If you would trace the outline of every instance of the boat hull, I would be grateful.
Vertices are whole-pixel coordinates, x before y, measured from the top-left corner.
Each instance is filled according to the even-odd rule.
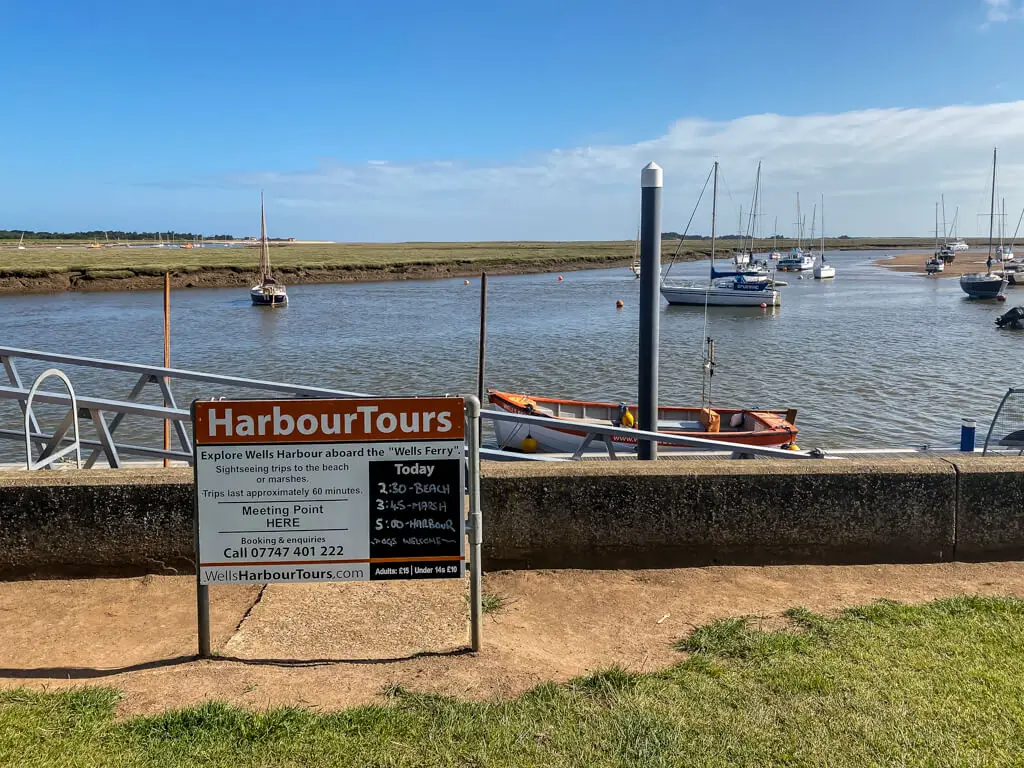
[[[1007,284],[1006,278],[1000,275],[989,276],[980,274],[976,275],[968,274],[960,277],[960,287],[970,298],[985,299],[994,299],[1001,296]]]
[[[537,441],[538,450],[553,453],[576,453],[584,444],[588,433],[578,427],[586,424],[601,423],[611,426],[616,425],[620,406],[610,403],[594,403],[546,398],[529,398],[491,390],[488,401],[501,410],[522,415],[547,416],[551,421],[550,427],[498,421],[493,421],[497,441],[503,449],[520,450],[523,441],[528,435]],[[693,408],[660,407],[658,431],[670,434],[761,447],[779,447],[796,441],[797,429],[789,419],[795,420],[795,411],[746,411],[739,409],[716,409],[722,424],[727,425],[738,415],[742,420],[741,428],[714,432],[707,431],[699,422],[700,409]],[[616,449],[631,452],[637,450],[638,440],[617,436],[610,439]],[[607,446],[600,437],[595,437],[587,447],[587,452],[607,452]],[[566,415],[550,415],[555,409],[575,412],[587,417],[579,419]],[[637,406],[627,406],[631,413],[636,414]],[[531,408],[530,403],[536,403],[538,408]],[[680,446],[669,446],[679,451]]]
[[[835,278],[836,272],[835,267],[829,265],[823,266],[815,267],[814,272],[814,279],[830,279]]]
[[[661,290],[662,295],[670,305],[727,306],[760,307],[763,303],[767,306],[781,306],[781,293],[776,289],[740,290],[729,288],[708,288],[685,286],[663,286]]]
[[[288,300],[286,292],[280,289],[272,291],[267,291],[258,286],[251,289],[250,294],[251,301],[254,306],[282,306],[287,304]]]

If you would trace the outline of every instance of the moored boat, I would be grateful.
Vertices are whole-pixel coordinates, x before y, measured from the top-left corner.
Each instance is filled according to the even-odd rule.
[[[1007,280],[1004,274],[992,271],[993,255],[994,222],[996,214],[995,201],[997,157],[997,150],[993,149],[992,191],[991,195],[989,248],[988,257],[986,262],[987,270],[983,273],[967,273],[960,276],[960,288],[972,298],[985,299],[994,299],[1001,296],[1007,284]]]
[[[504,449],[519,450],[528,435],[534,439],[539,450],[558,453],[575,453],[583,444],[588,434],[581,428],[589,425],[623,426],[636,424],[637,406],[610,402],[596,402],[515,394],[489,389],[487,398],[493,406],[510,413],[550,418],[551,426],[541,426],[510,422],[494,421],[497,442]],[[658,431],[674,435],[694,437],[753,446],[778,447],[794,443],[797,435],[796,410],[773,410],[663,406],[658,409]],[[638,440],[615,436],[611,441],[617,446],[630,446],[634,451]],[[594,438],[591,445],[595,451],[607,451],[600,438]]]
[[[261,191],[261,209],[260,272],[260,282],[253,286],[250,291],[251,303],[256,306],[285,306],[288,302],[286,288],[273,277],[270,261],[264,206],[263,194]]]
[[[762,265],[753,267],[734,264],[735,270],[722,273],[716,270],[715,261],[717,236],[716,230],[718,173],[718,161],[713,164],[714,183],[712,202],[712,221],[710,267],[710,279],[706,282],[687,280],[662,280],[660,288],[661,295],[672,305],[723,306],[781,306],[781,295],[768,275],[767,267]],[[759,187],[760,169],[759,165],[755,190]]]

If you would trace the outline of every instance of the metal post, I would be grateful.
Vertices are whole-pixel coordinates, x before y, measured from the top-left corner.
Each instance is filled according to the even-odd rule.
[[[194,531],[194,553],[196,574],[198,658],[207,658],[211,657],[209,586],[201,583],[200,554],[200,542],[197,464],[195,458],[197,447],[193,444],[193,467],[194,475],[193,479],[194,497],[193,501],[194,507],[193,523]],[[192,405],[192,424],[195,425],[195,403]]]
[[[164,332],[163,339],[164,343],[163,358],[163,364],[165,368],[170,368],[170,274],[166,271],[164,285]],[[170,447],[170,422],[165,418],[163,425],[163,446],[165,451],[168,451]],[[165,468],[169,466],[169,462],[166,457],[162,463]],[[164,407],[168,407],[169,403],[165,397],[164,403]],[[164,382],[166,385],[169,381],[165,376]]]
[[[485,372],[486,338],[487,292],[487,272],[481,272],[480,305],[480,319],[478,365],[477,398],[480,403],[484,402],[485,392]],[[478,431],[478,445],[482,443],[482,434]],[[482,424],[478,418],[477,425],[482,430]]]
[[[639,354],[638,387],[638,429],[657,432],[658,396],[659,313],[660,305],[659,289],[661,250],[661,211],[662,169],[652,161],[641,172],[642,199],[641,222],[641,248]],[[638,458],[642,460],[653,460],[657,458],[657,443],[652,441],[640,441],[638,448]]]
[[[479,439],[480,419],[480,402],[475,396],[468,396],[465,401],[468,424],[468,450],[469,520],[468,531],[470,547],[470,593],[471,623],[471,651],[480,652],[482,645],[482,570],[481,555],[482,533],[482,518],[480,506],[480,443]]]
[[[962,422],[960,442],[960,452],[974,452],[976,440],[976,421],[973,419],[963,418]]]

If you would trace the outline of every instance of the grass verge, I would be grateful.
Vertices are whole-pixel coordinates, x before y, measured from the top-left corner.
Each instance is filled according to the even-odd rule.
[[[740,618],[700,628],[678,645],[690,654],[684,662],[658,673],[635,674],[616,667],[563,685],[545,684],[514,700],[483,704],[412,693],[398,686],[389,689],[387,704],[321,714],[294,707],[253,713],[217,703],[153,717],[114,720],[118,694],[110,689],[88,688],[48,694],[17,690],[0,695],[0,763],[23,766],[236,766],[240,765],[481,766],[534,766],[997,765],[1018,764],[1024,751],[1024,704],[1019,693],[1024,666],[1024,601],[1000,598],[954,598],[916,607],[881,602],[827,618],[800,609],[789,612],[794,629],[762,633]]]

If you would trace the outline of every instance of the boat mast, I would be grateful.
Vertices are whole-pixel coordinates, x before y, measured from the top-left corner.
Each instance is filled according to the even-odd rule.
[[[777,251],[777,237],[778,239],[777,215],[774,219],[773,240],[773,251]]]
[[[261,283],[264,283],[271,278],[271,269],[265,217],[264,202],[264,195],[261,189],[261,242],[260,267]]]
[[[823,194],[821,198],[822,215],[821,222],[821,264],[824,265],[825,263],[825,240],[824,213],[824,209]]]
[[[947,240],[949,239],[949,234],[947,229],[946,220],[946,215],[944,203],[944,193],[941,196],[942,213],[943,235],[944,239]]]
[[[759,206],[759,199],[761,168],[761,162],[759,161],[755,183],[755,187],[752,214],[752,220],[750,242],[750,251],[752,258],[755,251],[755,244]]]
[[[938,201],[935,205],[935,227],[934,231],[935,241],[935,247],[936,255],[938,255],[938,219],[939,205]]]
[[[996,165],[997,157],[997,148],[993,148],[993,160],[992,183],[990,207],[990,231],[988,248],[987,269],[987,274],[991,276],[991,271],[993,246],[995,208]]]
[[[797,250],[801,249],[803,229],[803,221],[801,217],[800,200],[799,192],[798,191],[796,196],[797,208],[797,220],[796,224],[797,232]]]
[[[1005,198],[1002,199],[1000,218],[999,237],[1000,253],[1002,253],[1003,243],[1005,235],[1005,219],[1006,215]]]
[[[717,159],[714,163],[713,205],[712,210],[711,250],[711,268],[713,277],[716,243],[716,225],[717,203],[718,171],[719,165]]]

